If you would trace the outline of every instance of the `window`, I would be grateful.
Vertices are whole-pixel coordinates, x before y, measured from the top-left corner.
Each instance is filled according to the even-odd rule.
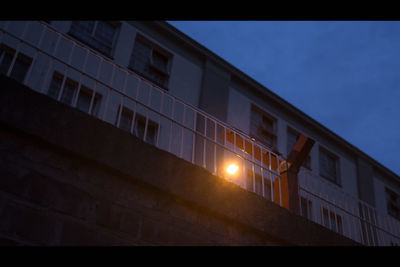
[[[139,34],[136,38],[133,50],[129,67],[133,70],[143,75],[154,82],[158,85],[164,88],[166,87],[168,82],[169,76],[169,69],[171,54],[163,50],[159,47],[147,40]]]
[[[272,149],[276,149],[277,138],[276,131],[276,119],[267,114],[260,109],[254,106],[251,107],[250,130],[250,136],[260,142]]]
[[[110,57],[112,53],[113,46],[115,42],[117,34],[117,31],[119,27],[118,23],[113,22],[101,21],[73,21],[70,29],[69,34],[86,44],[104,54]]]
[[[386,194],[387,210],[388,214],[399,220],[400,220],[400,195],[387,188],[385,190]]]
[[[338,185],[340,185],[339,167],[339,162],[338,157],[333,154],[322,148],[320,148],[319,153],[319,175],[334,183]]]
[[[121,115],[119,124],[119,128],[129,132],[131,131],[132,123],[134,115],[135,117],[135,122],[133,126],[133,133],[139,138],[143,140],[146,126],[146,118],[140,114],[136,113],[135,116],[133,111],[125,107],[123,107],[119,106],[115,124],[116,126],[118,122],[118,115],[121,109]],[[147,125],[147,130],[146,137],[145,141],[151,144],[155,144],[157,139],[158,128],[158,124],[148,118]]]
[[[289,155],[296,143],[300,135],[300,133],[299,133],[294,130],[290,128],[288,128],[287,133],[287,153],[288,157]],[[302,166],[311,170],[311,157],[309,154],[303,163]]]
[[[97,93],[93,96],[93,90],[90,89],[82,85],[79,90],[79,95],[76,101],[77,101],[76,107],[80,110],[84,112],[89,113],[90,104],[93,98],[93,101],[91,113],[92,115],[97,116],[99,111],[101,99],[102,98],[101,94]],[[78,83],[74,81],[69,78],[66,78],[62,92],[60,100],[62,102],[69,105],[73,105],[73,102],[77,96],[78,90]],[[55,72],[48,91],[47,95],[55,99],[59,99],[58,98],[64,78],[60,73]]]
[[[325,227],[330,229],[333,231],[343,234],[343,228],[342,217],[339,215],[331,211],[328,212],[328,209],[324,208],[323,209],[323,219],[324,225]]]
[[[24,81],[26,74],[27,73],[32,62],[31,58],[21,53],[18,53],[16,60],[11,71],[10,77],[22,83]],[[8,75],[7,74],[7,73],[11,65],[14,56],[16,51],[13,49],[3,44],[1,45],[0,46],[0,74]]]

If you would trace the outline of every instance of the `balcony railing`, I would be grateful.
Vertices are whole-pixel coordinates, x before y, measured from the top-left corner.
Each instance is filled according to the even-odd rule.
[[[0,45],[11,48],[8,52],[10,60],[8,65],[0,59],[1,66],[7,76],[18,77],[16,69],[21,65],[20,58],[26,58],[25,62],[28,66],[27,70],[21,69],[23,73],[21,82],[36,91],[47,95],[128,132],[157,147],[205,169],[269,200],[274,200],[275,190],[280,190],[280,166],[284,159],[250,137],[246,134],[217,119],[203,111],[168,93],[143,77],[110,61],[102,55],[42,22],[9,22],[3,21],[0,30]],[[302,214],[311,220],[366,245],[388,245],[400,243],[399,222],[386,216],[379,215],[374,208],[340,192],[342,196],[338,198],[328,194],[324,195],[325,190],[311,185],[319,184],[321,179],[301,172],[299,176],[300,184],[299,190]],[[227,167],[233,163],[237,172],[229,175]],[[282,192],[278,192],[280,197],[277,202],[282,206]],[[4,48],[1,57],[6,56]]]

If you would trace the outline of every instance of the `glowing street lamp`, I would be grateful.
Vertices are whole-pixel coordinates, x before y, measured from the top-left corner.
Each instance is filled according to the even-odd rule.
[[[226,172],[230,174],[230,175],[234,175],[238,170],[239,169],[238,165],[237,165],[233,163],[231,164],[226,168]]]

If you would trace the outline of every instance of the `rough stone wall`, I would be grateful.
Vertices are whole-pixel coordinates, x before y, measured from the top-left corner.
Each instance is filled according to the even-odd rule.
[[[202,169],[145,143],[131,135],[101,121],[37,93],[5,77],[0,77],[0,153],[0,245],[101,245],[105,246],[120,245],[358,245],[350,240],[321,227],[229,182],[217,177]]]

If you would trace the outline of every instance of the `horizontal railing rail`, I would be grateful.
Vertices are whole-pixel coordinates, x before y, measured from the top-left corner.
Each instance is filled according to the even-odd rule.
[[[284,158],[248,135],[239,130],[160,88],[149,80],[115,63],[89,47],[81,44],[72,37],[58,31],[46,23],[25,21],[20,36],[8,30],[9,22],[5,22],[0,29],[0,45],[6,37],[12,39],[14,52],[12,59],[5,74],[11,77],[20,53],[31,57],[31,61],[22,83],[43,94],[51,95],[51,88],[55,92],[53,96],[56,100],[70,105],[126,131],[159,148],[174,154],[178,157],[204,168],[216,175],[229,180],[250,191],[258,194],[274,202],[274,197],[278,192],[279,198],[278,204],[282,205],[282,196],[280,180],[280,165],[284,162]],[[299,175],[299,191],[301,214],[311,220],[363,244],[370,245],[387,245],[400,243],[398,224],[386,216],[377,213],[374,207],[340,191],[341,197],[335,197],[309,185],[312,178],[319,182],[323,179],[301,171]],[[23,37],[34,24],[40,28],[39,38],[36,43],[27,40]],[[72,45],[65,60],[57,56],[60,44],[65,41]],[[47,33],[52,33],[57,37],[47,50],[41,47]],[[84,50],[83,63],[77,66],[72,63],[76,49]],[[235,175],[227,174],[226,163],[235,163],[239,169]],[[107,64],[111,67],[109,82],[105,82],[101,74]],[[89,57],[97,58],[98,63],[88,68]],[[29,53],[24,52],[26,47],[34,51]],[[89,92],[90,100],[82,97]],[[328,181],[323,188],[331,188]],[[120,80],[117,76],[119,71],[123,76]],[[97,68],[94,74],[88,71]],[[122,83],[119,89],[116,82]],[[88,83],[93,85],[89,90]],[[129,81],[134,84],[128,85]]]
[[[307,216],[311,220],[324,226],[334,231],[368,246],[379,246],[400,245],[400,222],[395,219],[380,212],[372,205],[355,197],[351,194],[347,193],[326,181],[309,171],[303,168],[299,175],[299,186],[300,196],[304,198],[301,213]],[[306,210],[311,211],[312,215],[306,214]]]
[[[159,115],[157,136],[155,145],[160,148],[159,143],[161,139],[161,134],[169,134],[166,131],[162,132],[160,128],[162,118],[169,120],[170,126],[167,151],[172,153],[173,134],[179,133],[179,131],[172,131],[174,125],[178,126],[180,130],[180,153],[174,153],[183,159],[184,130],[192,133],[191,141],[192,153],[189,161],[210,170],[214,174],[219,175],[224,171],[217,164],[217,151],[222,150],[224,154],[231,153],[241,162],[242,176],[239,180],[231,179],[252,192],[256,191],[256,173],[255,169],[259,169],[262,178],[262,195],[273,200],[273,182],[280,174],[280,162],[284,159],[252,138],[216,118],[176,97],[169,94],[163,89],[155,85],[150,81],[125,68],[119,66],[64,34],[59,32],[45,23],[27,21],[20,37],[6,30],[7,24],[1,29],[0,44],[5,34],[18,41],[12,62],[7,71],[8,77],[10,75],[22,44],[34,49],[32,60],[28,71],[23,81],[24,85],[29,85],[33,67],[40,55],[50,58],[45,75],[37,91],[46,94],[47,86],[52,77],[50,73],[55,71],[54,64],[59,63],[64,67],[61,87],[57,95],[57,100],[61,101],[68,79],[68,74],[72,71],[79,73],[78,90],[71,105],[76,108],[80,89],[84,85],[80,82],[86,77],[94,82],[94,88],[87,113],[92,114],[94,107],[96,89],[100,86],[107,87],[106,98],[102,114],[98,117],[119,127],[124,106],[124,102],[130,102],[134,103],[133,115],[131,119],[130,133],[134,133],[135,118],[139,106],[145,109],[145,124],[142,138],[146,141],[149,129],[149,112]],[[42,29],[38,43],[35,44],[23,39],[25,33],[30,23],[38,23]],[[110,112],[109,108],[111,94],[117,94],[120,99],[120,108],[115,123],[106,119]],[[44,34],[46,30],[56,34],[57,38],[52,51],[46,51],[40,48]],[[75,47],[79,47],[86,52],[84,64],[81,69],[72,65],[71,61]],[[72,44],[67,61],[61,59],[56,56],[61,38]],[[86,65],[89,55],[97,57],[100,61],[95,76],[86,72]],[[123,91],[116,90],[113,86],[113,81],[116,68],[125,74]],[[101,66],[106,63],[112,66],[111,80],[109,84],[99,79]],[[128,76],[137,80],[136,98],[126,94],[126,83]],[[148,85],[148,103],[141,103],[138,98],[139,90],[142,85]],[[161,103],[158,110],[150,106],[153,89],[161,95]],[[164,114],[162,104],[166,97],[172,101],[172,109],[171,114]],[[192,126],[185,125],[185,114],[189,110],[192,114]],[[252,170],[253,179],[251,188],[246,180],[247,170]],[[175,116],[174,107],[178,104],[183,105],[183,114]],[[270,193],[267,197],[264,187],[266,183],[265,179],[269,179]],[[195,154],[201,153],[202,158],[199,163],[195,160]],[[222,136],[217,137],[218,127]],[[199,119],[205,123],[199,127]],[[214,129],[214,133],[208,133],[210,128]],[[183,117],[179,122],[175,117]],[[261,153],[257,156],[255,155],[257,150]],[[207,164],[210,159],[215,162]],[[211,145],[211,149],[205,148]],[[246,167],[249,163],[250,167]]]

